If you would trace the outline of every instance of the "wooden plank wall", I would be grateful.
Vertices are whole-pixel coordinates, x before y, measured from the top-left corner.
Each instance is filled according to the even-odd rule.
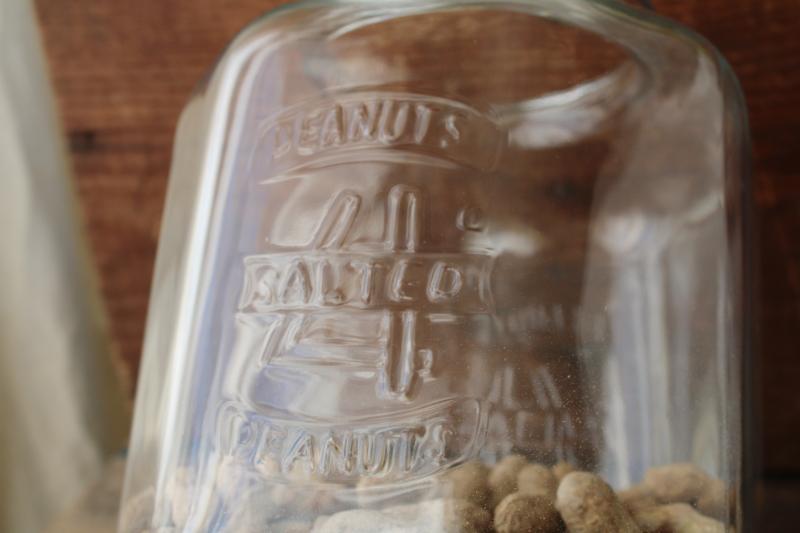
[[[131,369],[137,370],[150,282],[176,118],[192,90],[233,35],[248,22],[281,0],[36,0],[75,167],[77,182],[118,350]],[[751,117],[755,160],[755,192],[759,222],[756,252],[759,266],[758,327],[762,341],[759,356],[761,372],[759,396],[762,428],[764,499],[763,531],[796,531],[784,517],[800,508],[800,393],[800,187],[800,0],[654,0],[655,9],[696,29],[721,49],[742,81]]]

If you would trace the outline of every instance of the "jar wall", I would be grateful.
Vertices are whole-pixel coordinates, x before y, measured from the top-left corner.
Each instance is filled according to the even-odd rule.
[[[599,475],[619,491],[637,485],[652,467],[681,463],[697,465],[728,495],[707,515],[742,529],[738,493],[741,477],[741,209],[743,121],[737,91],[713,50],[695,38],[652,17],[614,4],[576,1],[306,4],[258,20],[235,41],[184,115],[178,137],[153,297],[122,520],[123,531],[282,531],[291,525],[325,532],[354,509],[388,513],[398,505],[445,500],[458,490],[451,477],[476,461],[491,465],[515,455],[548,466],[563,461]]]

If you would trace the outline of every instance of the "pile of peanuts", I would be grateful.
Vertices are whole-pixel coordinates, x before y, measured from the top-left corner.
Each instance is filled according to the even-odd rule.
[[[457,530],[479,533],[612,533],[731,533],[719,519],[728,514],[730,493],[722,481],[711,477],[693,464],[676,464],[653,468],[647,472],[641,484],[617,493],[597,475],[575,470],[571,465],[562,462],[551,467],[529,462],[523,456],[512,455],[504,458],[492,468],[478,462],[465,464],[448,474],[454,500],[463,502],[462,512],[453,517],[460,524]]]
[[[648,470],[640,484],[617,493],[597,474],[579,471],[564,461],[553,466],[534,463],[519,455],[509,455],[491,467],[479,461],[468,462],[441,475],[427,495],[389,507],[376,506],[375,501],[365,497],[355,509],[334,511],[329,497],[300,495],[287,486],[259,492],[250,497],[231,486],[227,490],[238,503],[238,510],[222,530],[226,533],[389,533],[734,533],[727,525],[733,507],[732,493],[723,481],[712,477],[696,466],[688,463],[666,465]],[[187,472],[180,472],[170,493],[177,532],[186,523],[188,503],[185,491],[191,480]],[[138,524],[125,531],[150,531],[142,521],[152,516],[152,511],[141,512],[142,520],[129,520],[125,523]],[[356,491],[365,495],[375,488],[375,482],[367,477],[358,484]],[[131,508],[126,512],[139,513],[140,509]]]

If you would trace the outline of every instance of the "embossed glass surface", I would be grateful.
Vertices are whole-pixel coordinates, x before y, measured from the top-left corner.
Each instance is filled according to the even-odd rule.
[[[180,121],[152,296],[120,527],[123,532],[482,531],[453,508],[461,465],[492,465],[512,455],[547,466],[562,462],[599,475],[618,491],[635,485],[655,466],[692,462],[720,485],[725,496],[711,514],[717,525],[743,529],[743,354],[745,342],[742,257],[746,138],[741,100],[731,73],[707,42],[648,13],[609,0],[468,1],[441,2],[379,1],[311,2],[276,11],[252,24],[236,38],[186,109]],[[496,505],[480,501],[490,519]],[[695,497],[684,502],[704,509]]]

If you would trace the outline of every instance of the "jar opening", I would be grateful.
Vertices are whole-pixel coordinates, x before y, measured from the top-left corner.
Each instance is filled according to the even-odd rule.
[[[326,90],[373,89],[435,95],[466,102],[493,115],[505,126],[535,120],[540,131],[557,129],[560,143],[579,136],[616,112],[642,91],[646,77],[645,70],[635,56],[622,46],[588,30],[551,19],[488,6],[470,6],[382,19],[351,27],[349,31],[339,32],[326,41],[325,60],[318,57],[308,70]],[[555,142],[550,134],[547,139],[531,139],[534,144]]]

